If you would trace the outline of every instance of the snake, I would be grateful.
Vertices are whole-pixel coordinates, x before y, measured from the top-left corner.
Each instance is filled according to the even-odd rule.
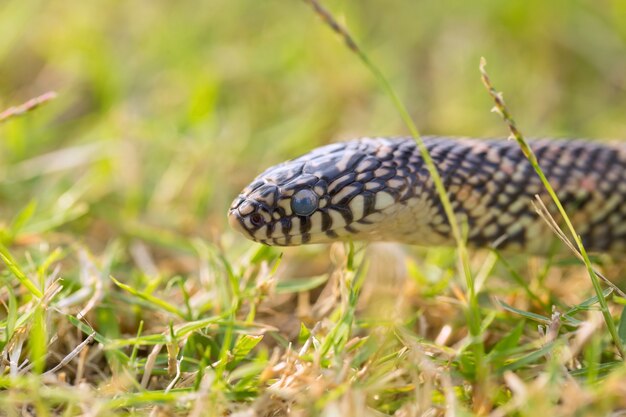
[[[269,168],[256,177],[234,200],[228,211],[228,221],[232,227],[253,241],[272,246],[291,246],[339,241],[389,241],[424,246],[449,246],[455,244],[450,221],[414,138],[371,137],[324,145],[296,158]],[[507,138],[483,139],[425,136],[423,142],[439,173],[456,218],[470,247],[483,248],[491,247],[535,254],[546,254],[554,248],[555,233],[538,213],[533,200],[540,197],[557,222],[563,223],[537,173],[516,142]],[[557,195],[587,250],[598,252],[623,253],[626,248],[626,146],[617,142],[605,142],[576,139],[535,139],[528,142],[541,168]]]

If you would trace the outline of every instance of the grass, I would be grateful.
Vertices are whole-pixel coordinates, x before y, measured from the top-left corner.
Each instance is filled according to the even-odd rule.
[[[574,257],[535,258],[520,254],[471,251],[465,263],[474,281],[477,329],[470,331],[467,310],[469,298],[455,248],[402,248],[393,245],[306,247],[284,250],[255,246],[227,229],[224,212],[233,195],[261,169],[322,143],[349,136],[403,132],[402,119],[357,59],[347,52],[300,2],[214,2],[205,9],[156,1],[150,9],[134,4],[90,5],[15,1],[0,5],[0,52],[3,76],[0,80],[0,109],[18,109],[0,113],[0,235],[1,239],[0,412],[4,415],[382,415],[606,415],[624,408],[625,369],[605,321],[615,322],[618,341],[626,337],[625,300],[610,288],[595,293],[587,272]],[[480,6],[448,0],[435,6],[415,3],[382,10],[379,3],[328,2],[341,22],[347,24],[386,73],[426,132],[483,136],[501,134],[502,127],[488,111],[490,103],[479,82],[478,57],[487,55],[526,128],[538,135],[620,136],[626,104],[620,69],[626,31],[620,19],[620,1],[592,11],[581,4],[556,2],[537,6],[520,1]],[[592,264],[623,288],[621,261],[597,255]],[[53,89],[58,97],[27,113],[18,105]],[[476,358],[477,341],[485,353]]]
[[[473,340],[471,344],[474,356],[474,364],[476,371],[476,380],[474,398],[479,404],[482,400],[483,392],[485,388],[485,376],[483,364],[484,346],[481,339],[481,318],[477,300],[474,282],[469,262],[465,239],[461,231],[462,225],[456,216],[439,172],[416,126],[406,108],[385,76],[353,39],[349,32],[338,23],[334,17],[315,0],[307,0],[314,10],[330,28],[334,30],[344,41],[346,45],[363,63],[377,80],[391,100],[400,117],[405,124],[416,143],[442,205],[453,237],[456,243],[458,258],[458,269],[459,275],[464,277],[467,290],[467,321],[470,335]]]
[[[595,291],[597,300],[603,315],[606,324],[613,341],[623,360],[626,356],[622,342],[617,332],[617,328],[609,310],[600,283],[598,276],[594,270],[590,259],[580,237],[576,231],[567,213],[557,195],[540,166],[535,154],[517,127],[502,98],[501,94],[497,92],[491,83],[485,69],[486,61],[481,59],[480,69],[483,83],[493,98],[496,106],[495,108],[508,126],[511,133],[511,137],[515,139],[526,157],[539,177],[541,181],[553,202],[557,206],[558,212],[572,237],[576,245],[576,252],[584,263]],[[553,219],[550,220],[546,219],[550,224],[555,224],[558,230],[558,223]],[[565,241],[570,242],[562,231],[556,235],[565,236]],[[549,218],[550,214],[545,205],[542,205]],[[538,202],[542,203],[540,197],[536,196]]]

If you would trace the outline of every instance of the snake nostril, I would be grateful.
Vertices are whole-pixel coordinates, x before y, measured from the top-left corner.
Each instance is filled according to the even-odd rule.
[[[250,217],[250,221],[253,226],[258,227],[262,227],[265,222],[264,217],[259,213],[253,213]]]

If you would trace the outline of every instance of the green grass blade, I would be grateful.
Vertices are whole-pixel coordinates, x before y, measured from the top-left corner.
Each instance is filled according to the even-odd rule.
[[[183,318],[186,318],[186,314],[175,306],[161,299],[150,294],[139,291],[136,289],[119,281],[111,275],[110,278],[118,287],[139,298],[151,304],[160,309],[167,311],[176,315]]]
[[[621,314],[619,323],[618,334],[622,343],[626,344],[626,307],[624,307]]]
[[[45,313],[46,313],[45,307],[40,304],[34,310],[32,325],[29,332],[28,343],[30,350],[30,359],[33,366],[33,371],[37,374],[41,374],[45,368],[45,362],[47,350],[47,337]]]
[[[308,278],[290,279],[280,280],[276,285],[275,290],[277,294],[284,294],[302,292],[311,290],[323,284],[328,281],[329,276],[326,274]]]
[[[550,323],[550,318],[534,313],[518,309],[512,306],[501,300],[498,300],[498,302],[504,309],[516,314],[534,321],[546,324]]]
[[[6,247],[0,243],[0,257],[7,267],[20,282],[25,287],[28,289],[31,294],[38,298],[42,298],[43,294],[41,290],[27,277],[17,264],[11,255]]]

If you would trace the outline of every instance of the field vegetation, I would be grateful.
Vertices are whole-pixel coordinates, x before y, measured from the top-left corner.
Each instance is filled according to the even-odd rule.
[[[0,7],[0,415],[13,416],[405,416],[586,416],[626,414],[626,372],[621,344],[626,342],[624,262],[617,256],[590,254],[590,265],[614,284],[592,280],[588,268],[567,247],[548,257],[474,249],[403,246],[392,244],[331,244],[282,249],[255,245],[228,228],[226,210],[238,193],[260,170],[326,143],[362,136],[411,134],[402,115],[378,79],[304,1],[272,1],[150,2],[5,0]],[[495,103],[481,82],[480,57],[488,59],[490,74],[527,137],[626,138],[626,1],[610,0],[472,2],[453,0],[432,2],[327,0],[324,4],[382,73],[423,134],[506,138],[510,127],[490,111]]]

